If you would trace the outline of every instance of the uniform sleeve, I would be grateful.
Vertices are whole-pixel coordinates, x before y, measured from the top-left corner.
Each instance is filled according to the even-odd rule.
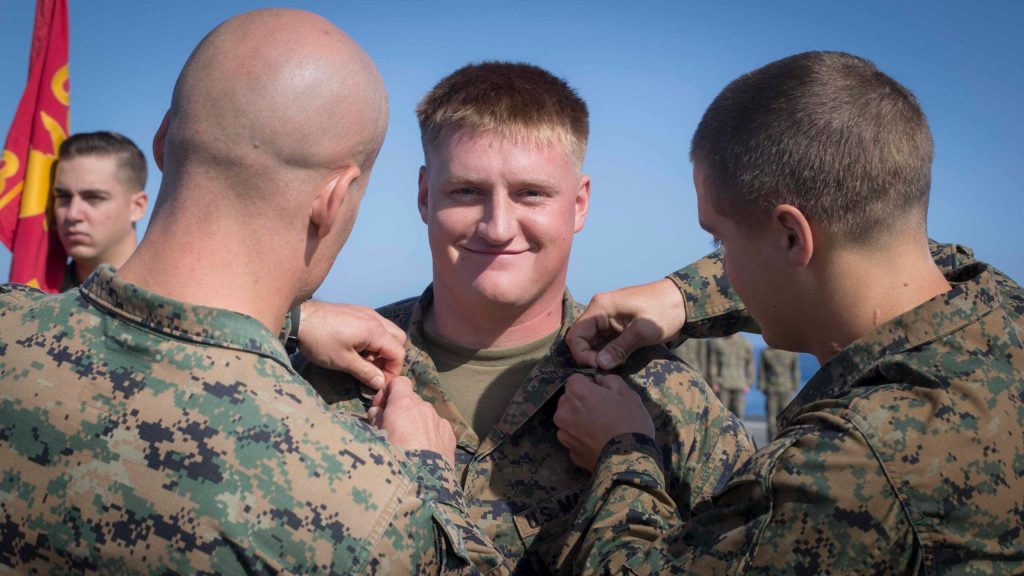
[[[685,303],[686,321],[679,333],[669,346],[674,348],[688,337],[709,338],[727,336],[740,331],[760,333],[760,328],[731,286],[725,274],[722,261],[724,253],[720,247],[699,260],[668,275],[679,289]],[[936,265],[946,274],[975,261],[972,249],[956,244],[942,244],[929,240],[929,247]]]
[[[483,574],[497,576],[510,573],[505,559],[488,538],[470,520],[463,494],[455,477],[455,471],[441,455],[436,452],[421,450],[406,453],[414,463],[417,474],[416,480],[420,493],[420,501],[428,502],[435,520],[439,562],[442,574]]]
[[[585,497],[574,530],[585,532],[575,568],[577,574],[748,574],[899,573],[914,565],[914,533],[882,466],[857,428],[837,416],[818,414],[803,418],[787,435],[750,459],[709,508],[695,511],[689,520],[676,512],[667,494],[657,454],[639,438],[619,437],[607,446],[599,462],[591,489]]]

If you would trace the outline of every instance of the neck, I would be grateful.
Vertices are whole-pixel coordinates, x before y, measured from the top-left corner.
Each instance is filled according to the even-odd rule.
[[[514,347],[536,341],[550,334],[561,326],[564,288],[564,283],[546,292],[535,303],[519,306],[484,301],[478,297],[459,298],[435,283],[433,304],[426,314],[425,321],[432,332],[449,341],[468,348],[481,349]]]
[[[817,329],[809,335],[811,344],[803,348],[812,353],[823,363],[850,344],[872,332],[883,324],[907,312],[951,288],[948,282],[931,258],[926,237],[922,234],[920,238],[900,243],[892,243],[880,249],[839,249],[820,260],[815,293],[826,296],[815,303],[819,313],[812,313],[812,325]]]
[[[181,203],[208,209],[194,211],[170,209],[153,218],[145,236],[133,255],[117,273],[121,278],[157,294],[186,303],[228,310],[254,317],[274,333],[278,331],[297,291],[294,279],[301,274],[289,261],[278,256],[287,253],[285,234],[272,230],[258,230],[248,225],[251,220],[238,211],[224,210],[222,206],[214,208],[203,202]],[[301,248],[295,248],[293,253],[301,253]]]
[[[123,240],[100,256],[94,258],[84,259],[75,259],[75,274],[79,283],[84,282],[86,278],[93,273],[98,266],[105,263],[109,264],[115,268],[120,268],[131,256],[136,248],[137,242],[134,232]]]

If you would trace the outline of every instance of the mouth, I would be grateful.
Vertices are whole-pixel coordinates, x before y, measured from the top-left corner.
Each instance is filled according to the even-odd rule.
[[[498,249],[477,249],[466,247],[462,247],[463,250],[474,254],[493,257],[500,256],[510,256],[519,255],[528,252],[528,250]]]
[[[68,243],[78,244],[86,242],[90,239],[87,234],[79,232],[64,232],[62,235],[63,239]]]

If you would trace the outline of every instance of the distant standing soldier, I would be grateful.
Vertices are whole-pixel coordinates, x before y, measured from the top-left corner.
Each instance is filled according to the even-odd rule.
[[[754,378],[754,366],[752,345],[740,334],[734,334],[728,337],[707,340],[707,356],[706,377],[721,400],[733,413],[742,418],[745,406],[745,394],[749,390]]]
[[[707,341],[699,338],[689,338],[683,342],[673,350],[673,353],[690,365],[707,380]]]
[[[776,420],[779,413],[788,403],[799,386],[801,377],[798,358],[798,354],[768,347],[762,350],[760,359],[759,376],[759,389],[765,394],[767,429],[767,436],[769,441],[775,437],[777,432],[777,425]]]

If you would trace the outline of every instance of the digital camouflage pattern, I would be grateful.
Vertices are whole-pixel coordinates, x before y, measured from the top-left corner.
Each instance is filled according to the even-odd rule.
[[[79,290],[50,296],[24,286],[0,286],[0,565],[22,572],[126,574],[231,574],[240,573],[391,574],[471,572],[470,553],[485,567],[500,564],[500,557],[471,529],[451,466],[435,452],[396,454],[373,428],[355,419],[333,414],[307,383],[293,371],[278,339],[255,319],[227,311],[179,303],[119,280],[110,266],[102,266]]]
[[[479,438],[440,389],[436,367],[424,351],[422,324],[425,310],[432,304],[433,294],[429,287],[421,298],[402,301],[379,310],[382,314],[408,331],[404,373],[415,381],[416,391],[452,423],[457,437],[458,474],[467,500],[470,517],[493,542],[517,574],[547,573],[572,564],[578,542],[575,538],[566,538],[577,505],[591,475],[573,464],[567,450],[556,440],[557,429],[552,420],[566,378],[577,372],[590,372],[575,366],[563,338],[582,308],[566,294],[563,310],[564,323],[548,355],[540,361],[509,404],[499,424],[484,438]],[[659,346],[640,350],[619,373],[643,398],[653,417],[664,466],[668,470],[667,489],[674,499],[694,506],[709,500],[714,491],[723,485],[737,465],[753,453],[753,442],[739,421],[722,406],[695,372]],[[327,400],[343,411],[363,415],[372,396],[349,376],[307,365],[301,371]]]
[[[578,573],[683,574],[1024,574],[1024,293],[1016,283],[955,245],[933,245],[933,254],[954,288],[885,324],[828,360],[780,416],[780,436],[746,462],[709,507],[689,509],[665,491],[659,446],[641,435],[621,435],[606,446],[573,531],[585,539],[575,569]],[[715,272],[715,256],[681,273]],[[688,295],[695,311],[713,309],[693,294]],[[720,326],[735,327],[749,320],[723,317]],[[703,334],[715,320],[705,317],[694,319]],[[746,314],[741,307],[715,306],[728,314]]]
[[[773,439],[778,433],[776,418],[799,387],[800,379],[799,357],[796,353],[770,348],[761,349],[758,374],[759,389],[764,393],[765,397],[767,436],[769,440]]]
[[[673,349],[674,353],[692,367],[707,380],[707,341],[699,338],[688,338]]]

